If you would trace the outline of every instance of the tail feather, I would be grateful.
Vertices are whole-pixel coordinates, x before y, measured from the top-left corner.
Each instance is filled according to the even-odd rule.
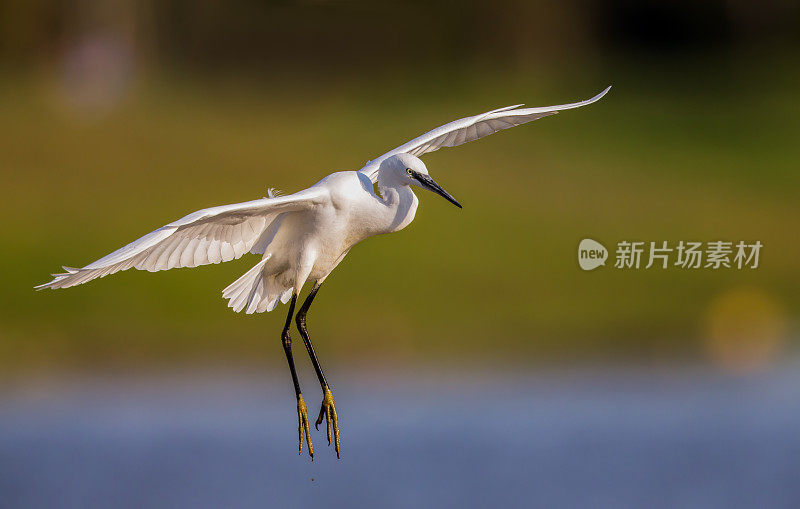
[[[246,314],[258,313],[271,311],[277,306],[278,302],[286,303],[291,297],[293,289],[287,288],[277,280],[274,274],[266,274],[264,269],[271,256],[267,256],[230,285],[223,290],[223,298],[229,299],[228,306],[238,313],[244,310]]]

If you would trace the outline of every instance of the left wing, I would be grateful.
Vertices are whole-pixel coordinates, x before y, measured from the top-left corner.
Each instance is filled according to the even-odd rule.
[[[377,171],[382,161],[389,157],[401,153],[408,153],[418,157],[426,153],[435,151],[443,147],[454,147],[489,135],[501,130],[513,127],[557,113],[558,111],[577,108],[596,102],[610,90],[610,86],[591,99],[569,104],[532,108],[519,108],[520,104],[494,110],[481,114],[456,120],[426,133],[392,150],[369,162],[358,171],[366,174],[374,182],[377,177]]]
[[[325,199],[326,191],[317,186],[286,196],[273,196],[241,203],[208,208],[197,211],[153,231],[94,262],[81,268],[64,267],[66,272],[53,275],[52,281],[34,287],[38,289],[50,288],[54,289],[71,287],[121,271],[133,268],[152,272],[156,271],[218,263],[240,258],[247,252],[263,253],[264,248],[259,239],[280,213],[311,208]]]

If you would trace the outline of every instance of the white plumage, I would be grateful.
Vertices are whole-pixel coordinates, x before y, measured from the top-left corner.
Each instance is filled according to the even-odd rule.
[[[554,106],[518,109],[522,104],[497,109],[481,114],[456,120],[426,133],[398,147],[367,163],[360,171],[368,175],[374,183],[376,179],[377,171],[382,161],[394,155],[401,153],[407,153],[418,157],[426,153],[432,152],[444,147],[454,147],[489,135],[501,130],[513,127],[554,114],[559,111],[581,107],[595,102],[601,98],[610,90],[609,86],[593,98],[575,103]]]
[[[451,122],[404,144],[369,162],[358,171],[340,172],[332,174],[308,189],[284,196],[276,196],[271,190],[268,197],[242,203],[209,208],[197,211],[158,229],[82,268],[63,267],[66,272],[53,275],[54,279],[35,288],[67,288],[129,268],[154,271],[224,262],[239,258],[248,252],[263,255],[262,260],[224,290],[223,295],[233,310],[249,313],[271,311],[281,302],[285,303],[310,280],[321,283],[356,243],[371,236],[401,230],[413,220],[418,201],[410,187],[415,186],[429,189],[458,204],[431,179],[424,164],[418,157],[443,147],[453,147],[563,110],[581,107],[597,101],[609,91],[609,87],[592,99],[570,104],[536,108],[506,107]],[[380,194],[374,192],[372,182],[378,182]]]

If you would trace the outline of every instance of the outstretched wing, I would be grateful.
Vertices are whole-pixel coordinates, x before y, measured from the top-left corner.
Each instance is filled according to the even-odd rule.
[[[511,106],[494,110],[481,114],[456,120],[426,133],[398,147],[367,163],[360,171],[368,175],[373,182],[377,179],[377,171],[382,161],[389,157],[401,153],[408,153],[418,157],[426,153],[435,151],[443,147],[454,147],[489,135],[501,130],[517,126],[558,112],[562,110],[577,108],[596,102],[606,94],[611,87],[609,86],[593,98],[575,103],[545,107],[529,108],[518,108],[523,105]]]
[[[224,262],[239,258],[248,251],[257,252],[264,247],[258,240],[277,216],[282,213],[310,208],[323,200],[325,191],[320,188],[313,187],[291,195],[265,198],[246,202],[209,208],[197,211],[150,233],[82,268],[64,267],[65,273],[53,274],[54,279],[35,288],[66,288],[84,283],[93,279],[131,268],[154,271]]]

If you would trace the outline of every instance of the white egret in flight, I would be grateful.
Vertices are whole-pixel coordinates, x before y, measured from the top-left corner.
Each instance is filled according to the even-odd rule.
[[[460,208],[458,201],[433,180],[419,156],[446,147],[452,147],[565,110],[581,107],[597,101],[609,91],[609,87],[595,97],[576,103],[536,108],[506,107],[454,121],[424,134],[370,161],[361,170],[332,173],[307,189],[285,196],[270,195],[261,199],[199,210],[158,229],[82,268],[63,267],[66,272],[53,275],[54,279],[35,288],[67,288],[131,268],[156,271],[230,261],[249,253],[262,255],[261,260],[221,292],[235,312],[257,313],[274,310],[278,303],[290,303],[281,338],[296,392],[300,454],[305,437],[312,460],[313,450],[307,411],[292,357],[290,327],[298,296],[307,281],[314,284],[295,316],[295,321],[321,385],[323,397],[316,427],[326,418],[328,445],[333,437],[338,458],[340,445],[338,419],[332,393],[313,348],[306,326],[307,313],[323,282],[355,244],[372,236],[400,231],[413,221],[419,203],[413,187],[430,190]],[[374,191],[374,182],[380,193]]]

